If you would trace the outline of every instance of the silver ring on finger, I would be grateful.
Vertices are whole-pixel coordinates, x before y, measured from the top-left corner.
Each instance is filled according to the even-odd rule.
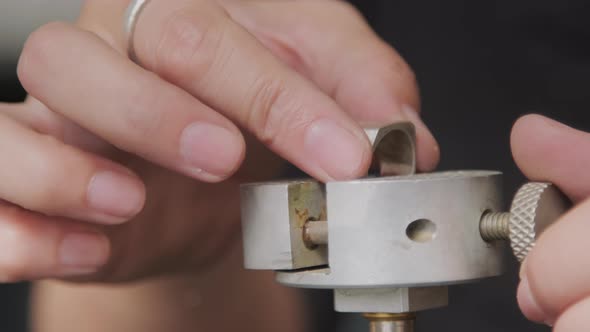
[[[128,7],[125,15],[124,22],[124,35],[126,40],[127,46],[127,53],[129,58],[133,61],[137,63],[137,59],[135,51],[134,42],[134,36],[138,19],[141,14],[147,5],[152,0],[133,0]]]

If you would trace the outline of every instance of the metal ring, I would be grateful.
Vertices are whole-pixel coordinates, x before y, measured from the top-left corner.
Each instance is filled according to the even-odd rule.
[[[132,61],[137,62],[134,44],[134,36],[137,23],[139,16],[151,0],[133,0],[128,7],[126,11],[124,22],[124,31],[127,44],[127,50],[128,56]]]

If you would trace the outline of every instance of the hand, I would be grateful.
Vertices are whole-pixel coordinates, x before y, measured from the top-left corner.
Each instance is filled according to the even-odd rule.
[[[347,179],[364,174],[370,161],[370,146],[359,124],[376,124],[412,120],[418,129],[418,168],[430,171],[438,161],[437,143],[418,117],[419,99],[412,71],[394,51],[377,38],[359,14],[347,4],[335,1],[261,2],[219,2],[200,0],[152,0],[139,17],[134,40],[138,66],[127,58],[121,26],[128,0],[88,0],[77,27],[62,23],[48,24],[31,35],[20,58],[18,74],[30,97],[23,105],[5,105],[0,116],[0,153],[8,157],[0,169],[0,197],[7,202],[0,208],[0,244],[6,248],[0,256],[0,275],[4,281],[54,277],[78,280],[123,281],[187,270],[197,270],[223,256],[226,249],[236,243],[239,222],[238,183],[271,178],[281,172],[282,164],[269,150],[320,180]]]
[[[553,325],[556,332],[579,331],[590,330],[590,265],[588,257],[590,226],[590,201],[586,199],[590,194],[590,156],[587,152],[590,148],[590,134],[576,130],[554,121],[537,115],[530,115],[522,118],[515,124],[511,139],[514,158],[525,175],[531,179],[552,182],[561,188],[573,201],[578,203],[576,207],[565,215],[543,233],[521,267],[521,282],[518,292],[518,300],[523,313],[531,320]]]

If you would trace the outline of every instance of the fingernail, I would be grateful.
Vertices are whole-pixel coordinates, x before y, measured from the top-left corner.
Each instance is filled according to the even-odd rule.
[[[533,295],[527,278],[525,274],[521,280],[517,293],[517,297],[519,305],[524,315],[530,320],[536,322],[543,323],[547,325],[552,326],[553,322],[544,312],[538,304]]]
[[[204,175],[208,174],[216,178],[222,179],[230,175],[238,166],[243,156],[243,142],[240,136],[222,127],[202,122],[198,122],[190,125],[183,131],[180,141],[180,151],[181,155],[192,170],[192,173]]]
[[[367,154],[370,150],[367,142],[363,141],[362,137],[358,137],[347,130],[341,127],[331,120],[325,119],[320,119],[311,124],[306,133],[304,140],[304,148],[310,161],[315,161],[331,178],[340,180],[353,178],[361,174],[363,170],[361,169],[367,158]]]
[[[103,171],[94,175],[89,184],[87,195],[88,204],[94,209],[100,212],[111,216],[128,218],[137,214],[143,206],[144,198],[145,194],[143,184],[138,180],[128,175],[111,171]]]
[[[109,243],[107,238],[101,234],[87,232],[89,233],[74,233],[66,235],[62,241],[59,250],[59,257],[62,268],[62,273],[67,276],[88,274],[95,272],[107,262],[109,254]]]

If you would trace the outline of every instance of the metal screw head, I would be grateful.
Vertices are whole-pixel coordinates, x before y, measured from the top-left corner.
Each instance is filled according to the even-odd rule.
[[[514,254],[518,260],[522,262],[526,257],[535,244],[536,240],[545,229],[564,213],[572,204],[559,189],[552,183],[532,182],[524,185],[518,190],[512,202],[510,211],[509,232],[510,243]]]

